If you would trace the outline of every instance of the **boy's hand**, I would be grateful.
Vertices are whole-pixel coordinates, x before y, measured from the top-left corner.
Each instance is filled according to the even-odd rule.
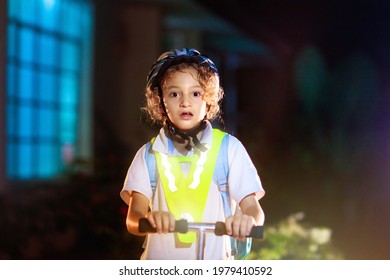
[[[227,233],[237,239],[244,239],[248,236],[249,236],[253,226],[255,225],[255,219],[251,216],[239,213],[236,213],[234,216],[230,216],[226,219],[225,224]]]
[[[146,216],[152,227],[156,229],[157,233],[164,233],[173,232],[175,229],[175,218],[173,214],[169,212],[155,211],[153,212],[148,212]]]

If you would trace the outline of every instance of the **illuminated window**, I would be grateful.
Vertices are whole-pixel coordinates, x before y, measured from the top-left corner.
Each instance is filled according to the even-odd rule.
[[[92,13],[91,3],[86,0],[8,0],[7,45],[7,175],[10,179],[46,179],[56,177],[62,173],[67,162],[78,151],[80,123],[83,116],[81,100],[86,100],[85,95],[89,96],[91,55]]]

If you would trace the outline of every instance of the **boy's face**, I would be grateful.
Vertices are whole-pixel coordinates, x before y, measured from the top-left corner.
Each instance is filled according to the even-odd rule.
[[[198,126],[206,114],[206,103],[203,98],[204,91],[197,79],[197,70],[192,68],[187,68],[180,71],[177,71],[170,76],[166,78],[163,90],[163,100],[169,119],[177,128],[183,132],[187,132]]]

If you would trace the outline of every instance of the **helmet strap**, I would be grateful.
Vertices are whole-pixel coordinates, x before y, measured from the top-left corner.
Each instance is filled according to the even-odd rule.
[[[206,127],[208,123],[204,120],[201,121],[201,122],[197,127],[192,130],[188,132],[184,132],[180,131],[167,117],[167,127],[171,137],[177,136],[184,140],[188,140],[188,144],[186,147],[189,151],[191,147],[191,142],[197,148],[203,152],[207,150],[207,148],[201,143],[200,142],[197,136],[199,132],[203,131]]]

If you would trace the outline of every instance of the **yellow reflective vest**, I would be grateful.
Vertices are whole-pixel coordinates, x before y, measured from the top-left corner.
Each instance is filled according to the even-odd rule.
[[[214,128],[211,147],[208,147],[204,153],[196,148],[192,156],[171,156],[159,152],[155,152],[157,167],[162,186],[169,211],[178,219],[184,218],[191,222],[201,222],[206,203],[215,165],[222,140],[226,133]],[[193,232],[178,235],[180,241],[186,243],[191,243],[195,241],[197,235]],[[184,175],[181,167],[181,163],[190,163],[190,168],[187,176]]]

